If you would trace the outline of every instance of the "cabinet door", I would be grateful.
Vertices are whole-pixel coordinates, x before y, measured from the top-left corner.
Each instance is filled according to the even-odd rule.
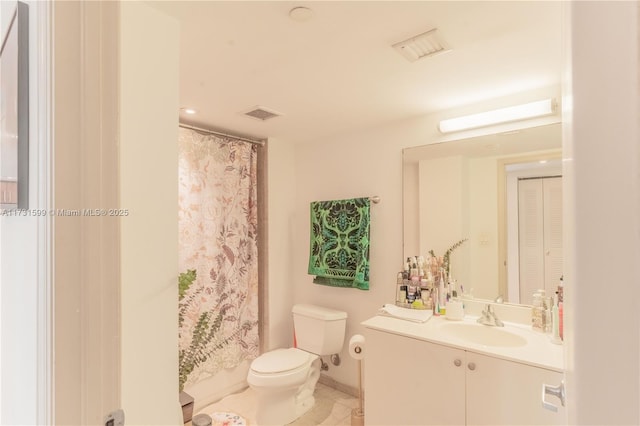
[[[541,393],[543,383],[558,385],[563,379],[563,374],[553,371],[467,352],[467,425],[559,425],[566,424],[566,410],[560,405],[557,413],[542,408]],[[559,405],[559,401],[550,401]]]
[[[465,369],[465,351],[379,331],[367,329],[366,336],[367,347],[364,361],[365,405],[365,424],[370,425],[460,425],[465,424]]]

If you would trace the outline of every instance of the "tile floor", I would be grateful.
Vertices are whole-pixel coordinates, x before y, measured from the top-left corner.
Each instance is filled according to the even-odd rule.
[[[315,392],[316,403],[310,411],[289,425],[298,426],[313,426],[317,425],[346,426],[351,426],[351,413],[353,409],[358,407],[358,399],[324,384],[318,383]],[[210,415],[215,412],[234,412],[244,417],[250,426],[259,426],[255,421],[255,395],[252,389],[248,388],[242,392],[228,396],[217,402],[203,409],[198,413],[205,413]],[[192,426],[190,422],[184,426]]]

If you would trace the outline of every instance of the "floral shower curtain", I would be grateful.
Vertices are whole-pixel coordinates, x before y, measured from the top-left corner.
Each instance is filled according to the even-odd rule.
[[[257,208],[257,146],[247,142],[205,134],[190,129],[180,128],[179,137],[179,276],[179,356],[180,390],[214,375],[223,369],[235,368],[242,360],[256,358],[259,350],[258,319]]]

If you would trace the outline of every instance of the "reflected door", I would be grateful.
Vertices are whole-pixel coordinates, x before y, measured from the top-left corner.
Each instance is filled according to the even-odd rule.
[[[520,179],[518,183],[518,197],[519,267],[520,301],[525,304],[531,304],[533,293],[538,289],[545,289],[547,296],[554,293],[562,274],[563,257],[562,238],[562,177],[541,177]]]

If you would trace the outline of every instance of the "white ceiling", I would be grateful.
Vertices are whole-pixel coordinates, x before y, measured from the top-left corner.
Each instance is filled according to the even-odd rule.
[[[556,1],[406,1],[257,1],[162,1],[152,5],[181,21],[180,106],[198,109],[196,116],[180,115],[181,121],[198,126],[256,138],[274,137],[301,143],[361,130],[409,118],[560,84],[561,46],[561,3]],[[437,27],[452,51],[411,63],[392,48],[392,44]],[[264,122],[241,115],[256,105],[279,112],[283,115]],[[296,6],[306,6],[315,13],[308,22],[296,22],[289,17],[289,11]]]

